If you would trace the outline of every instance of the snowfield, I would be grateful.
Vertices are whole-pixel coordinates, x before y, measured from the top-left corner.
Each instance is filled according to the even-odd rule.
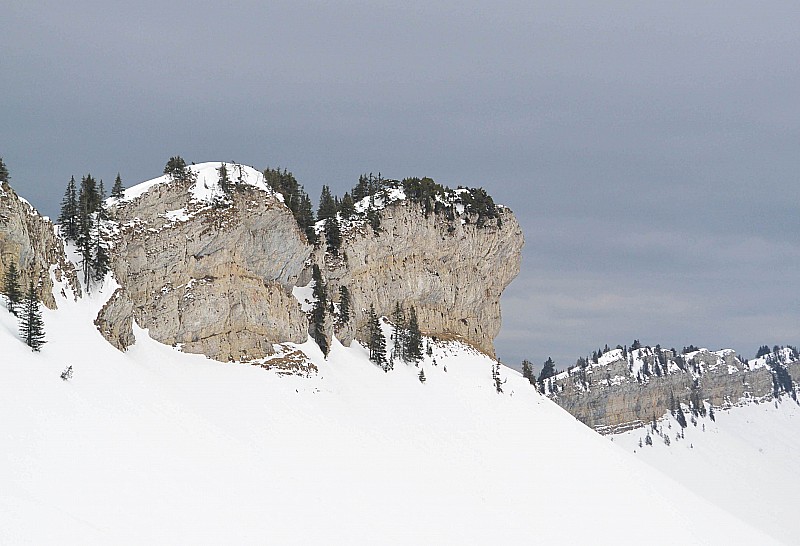
[[[800,406],[785,394],[781,400],[715,410],[715,419],[697,417],[695,426],[690,420],[691,413],[686,409],[687,428],[683,431],[684,438],[676,441],[676,435],[681,429],[676,419],[668,414],[658,424],[661,435],[653,433],[650,426],[613,436],[613,441],[657,469],[672,477],[711,502],[752,523],[782,542],[789,544],[800,544],[800,531],[797,523],[800,489],[800,474],[796,471],[800,448]],[[643,441],[649,430],[653,445],[639,447],[639,439]],[[668,446],[662,437],[667,435],[671,438]]]
[[[0,306],[0,544],[535,544],[771,544],[777,541],[737,518],[641,461],[643,455],[601,437],[536,392],[517,372],[501,367],[504,394],[494,392],[492,360],[459,344],[439,344],[422,365],[427,381],[421,384],[416,366],[401,364],[388,373],[371,364],[361,346],[346,348],[335,342],[327,361],[312,342],[301,346],[320,369],[313,377],[286,376],[248,364],[217,362],[153,342],[142,329],[127,354],[119,352],[102,338],[91,322],[113,287],[108,286],[77,302],[58,297],[59,311],[43,311],[48,342],[39,353],[32,353],[18,338],[16,320]],[[63,382],[59,374],[72,364],[74,378]],[[779,503],[781,498],[761,498],[750,502]]]

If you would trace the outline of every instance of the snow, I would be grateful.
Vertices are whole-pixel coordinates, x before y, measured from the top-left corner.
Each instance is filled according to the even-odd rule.
[[[770,543],[763,535],[686,490],[587,428],[538,393],[518,373],[502,367],[504,395],[497,394],[491,381],[491,359],[457,343],[439,343],[421,365],[428,381],[418,382],[419,367],[401,364],[388,374],[368,361],[366,350],[356,343],[349,349],[334,341],[327,361],[311,341],[298,347],[319,367],[310,377],[283,375],[248,364],[224,364],[153,342],[144,330],[136,329],[137,343],[122,354],[103,340],[91,322],[114,287],[109,285],[76,302],[58,296],[59,311],[44,311],[48,343],[34,354],[17,339],[15,319],[0,308],[0,414],[5,416],[0,443],[0,543],[140,544],[145,543],[391,543],[485,544],[499,539],[511,543],[582,541],[633,544],[643,540],[697,544],[747,541]],[[74,379],[62,382],[60,373],[72,364]],[[575,505],[587,507],[575,526]],[[659,513],[658,528],[653,529],[652,514]]]
[[[313,290],[316,283],[312,280],[305,286],[301,287],[295,286],[292,290],[293,295],[300,305],[302,310],[306,312],[313,310],[316,299],[313,294]]]
[[[715,410],[715,422],[708,418],[698,418],[696,427],[690,421],[684,431],[685,439],[674,439],[681,426],[668,413],[659,426],[672,439],[668,447],[659,436],[653,435],[653,445],[640,448],[637,442],[645,437],[646,429],[637,429],[611,437],[614,443],[702,496],[736,516],[756,524],[775,539],[788,544],[800,544],[797,528],[797,495],[800,490],[800,475],[796,472],[797,456],[800,451],[800,406],[785,395],[782,400]]]
[[[210,203],[217,196],[221,195],[222,191],[219,185],[219,169],[224,162],[208,162],[187,166],[196,176],[196,181],[189,190],[193,200],[198,203]],[[273,190],[269,187],[264,178],[263,173],[251,167],[233,163],[225,163],[230,180],[235,183],[239,180],[240,176],[243,183],[269,193],[274,194]],[[164,175],[154,179],[140,183],[124,190],[123,197],[119,199],[109,198],[107,202],[111,204],[133,200],[161,184],[167,184],[172,182],[171,176]]]

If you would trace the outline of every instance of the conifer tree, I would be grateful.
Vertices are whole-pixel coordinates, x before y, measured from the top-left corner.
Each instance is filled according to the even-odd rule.
[[[406,344],[407,338],[407,332],[405,316],[403,309],[399,302],[396,302],[396,306],[392,316],[392,321],[394,325],[394,330],[392,336],[393,346],[391,358],[393,360],[398,358],[406,362],[407,358]]]
[[[22,306],[22,315],[20,319],[20,334],[24,342],[34,351],[39,351],[41,346],[45,343],[44,336],[44,325],[39,307],[39,299],[36,293],[33,280],[30,280],[28,291]]]
[[[343,197],[340,206],[340,211],[342,218],[348,218],[355,214],[355,205],[354,201],[349,192],[346,192]]]
[[[544,364],[539,376],[539,381],[541,385],[545,380],[555,375],[555,365],[552,359],[549,356],[547,360]]]
[[[500,364],[496,361],[492,368],[492,375],[495,388],[498,394],[502,394],[503,392],[502,386],[503,382],[500,375]]]
[[[386,359],[386,354],[385,341],[380,324],[380,322],[375,312],[373,305],[371,303],[368,316],[368,330],[369,338],[368,347],[370,360],[383,368],[386,373],[393,367],[391,361]]]
[[[61,235],[68,240],[76,241],[78,236],[78,217],[79,209],[76,186],[74,177],[73,175],[67,185],[64,196],[62,200],[60,214],[58,220]]]
[[[94,198],[92,194],[94,190],[93,183],[86,183],[86,179],[91,177],[84,177],[79,194],[79,210],[77,220],[77,231],[76,244],[82,260],[82,266],[84,282],[88,288],[91,275],[91,269],[93,256],[93,252],[95,247],[93,210],[91,208]]]
[[[315,224],[312,204],[308,194],[303,193],[300,198],[299,210],[296,216],[299,225],[305,233],[309,243],[316,246],[317,241],[317,237],[314,225]]]
[[[357,185],[353,188],[352,193],[352,199],[357,202],[369,195],[369,186],[367,176],[363,173],[359,178]]]
[[[8,184],[10,177],[8,169],[4,162],[2,157],[0,157],[0,184]]]
[[[315,263],[312,270],[312,278],[314,281],[313,295],[316,300],[312,312],[312,337],[326,356],[327,356],[329,348],[324,328],[327,303],[327,289],[323,280],[319,266]]]
[[[337,211],[336,203],[330,191],[330,189],[327,185],[323,185],[319,205],[317,216],[317,221],[326,220],[330,218],[335,218]]]
[[[23,297],[19,283],[19,272],[14,261],[11,261],[5,272],[3,292],[7,302],[7,307],[9,311],[16,316],[18,315],[19,307],[22,302]]]
[[[345,323],[349,322],[350,318],[350,296],[348,288],[344,284],[340,288],[339,317],[339,323]]]
[[[111,193],[111,197],[117,198],[118,199],[124,197],[124,189],[121,178],[119,172],[115,179],[114,185],[113,185]]]
[[[192,181],[193,175],[192,171],[187,165],[184,159],[179,156],[172,156],[168,161],[164,169],[163,173],[169,176],[173,181],[184,182],[188,182]]]
[[[232,185],[226,164],[222,163],[220,167],[217,170],[219,177],[219,185],[223,192],[226,196],[230,195],[232,189]]]
[[[531,384],[535,384],[535,376],[533,370],[533,366],[531,362],[526,359],[522,361],[522,373],[523,377],[527,379]]]
[[[338,220],[335,215],[327,219],[326,222],[325,232],[328,251],[338,257],[341,244],[341,234]]]
[[[423,354],[422,339],[422,335],[418,323],[417,315],[415,307],[412,306],[410,310],[410,315],[408,323],[408,331],[406,343],[407,345],[406,350],[408,361],[419,362],[422,358]]]

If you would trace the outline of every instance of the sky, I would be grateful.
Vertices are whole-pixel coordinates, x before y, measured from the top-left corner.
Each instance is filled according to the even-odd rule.
[[[760,344],[800,344],[800,153],[800,9],[795,2],[692,1],[650,2],[485,1],[323,2],[130,2],[9,0],[0,19],[0,152],[11,173],[11,185],[45,214],[55,216],[68,179],[90,173],[110,185],[118,172],[127,186],[158,176],[170,155],[180,155],[188,161],[235,161],[257,167],[287,167],[315,200],[324,183],[341,195],[365,172],[381,172],[385,177],[428,176],[448,186],[482,187],[516,213],[526,235],[521,272],[502,297],[503,327],[495,343],[501,360],[514,366],[526,357],[538,366],[550,355],[561,369],[603,345],[641,343],[676,348],[692,344],[716,348],[731,347],[751,358]]]

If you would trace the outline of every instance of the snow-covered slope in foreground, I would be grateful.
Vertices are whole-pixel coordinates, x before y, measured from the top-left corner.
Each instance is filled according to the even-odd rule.
[[[780,402],[774,401],[716,410],[714,422],[709,417],[696,419],[696,426],[689,421],[681,439],[676,440],[676,435],[681,429],[677,421],[668,414],[659,423],[660,435],[653,433],[650,426],[613,436],[614,443],[623,447],[637,457],[680,482],[710,501],[747,520],[786,544],[800,544],[800,532],[797,521],[800,504],[800,477],[797,466],[800,455],[800,406],[785,394]],[[648,446],[644,439],[649,430],[653,443]],[[669,446],[665,442],[663,436],[670,436]],[[644,447],[638,447],[641,438]]]
[[[493,391],[490,359],[463,348],[437,347],[437,364],[423,363],[427,382],[420,383],[417,368],[400,366],[387,374],[368,362],[361,348],[347,349],[335,343],[328,362],[309,344],[302,347],[317,359],[318,377],[282,376],[255,366],[219,363],[157,344],[139,330],[137,344],[124,355],[106,343],[90,324],[101,301],[89,299],[76,303],[59,301],[60,310],[44,314],[49,341],[40,354],[31,353],[17,338],[15,320],[0,308],[0,543],[316,544],[426,544],[550,543],[765,544],[771,541],[745,523],[706,502],[579,423],[554,404],[540,396],[515,372],[503,368],[505,394]],[[58,376],[69,363],[74,366],[74,379],[64,382]]]

